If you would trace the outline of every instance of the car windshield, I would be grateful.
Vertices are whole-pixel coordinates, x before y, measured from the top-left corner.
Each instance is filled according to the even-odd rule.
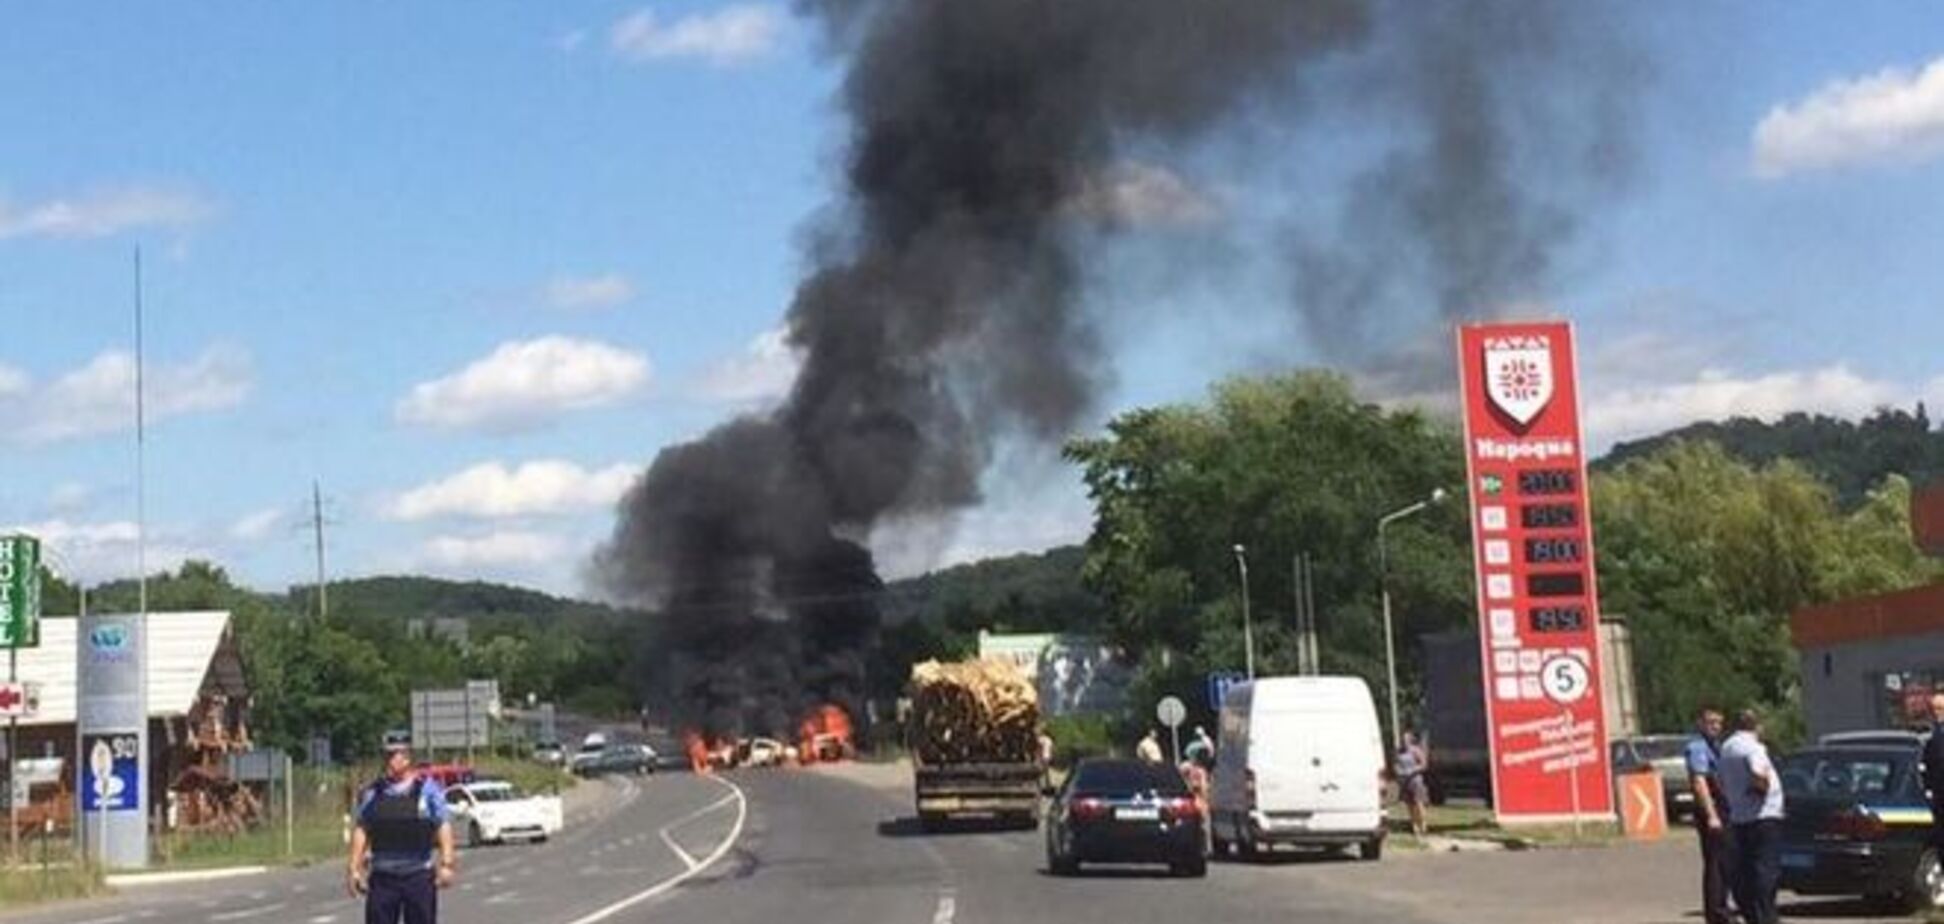
[[[1847,754],[1836,752],[1809,752],[1786,757],[1778,766],[1786,796],[1800,798],[1847,798],[1864,799],[1889,795],[1898,783],[1909,760],[1881,754]]]
[[[518,791],[509,785],[473,787],[470,791],[475,800],[481,802],[495,802],[516,801],[519,797]]]
[[[1081,765],[1072,787],[1077,792],[1102,793],[1138,793],[1153,792],[1174,795],[1187,793],[1187,787],[1179,772],[1168,766],[1136,762],[1095,762]]]

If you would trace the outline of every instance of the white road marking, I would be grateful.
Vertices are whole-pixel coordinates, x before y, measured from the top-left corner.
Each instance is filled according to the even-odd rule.
[[[308,919],[308,924],[330,924],[335,921],[336,915],[319,915]]]
[[[685,865],[686,869],[693,870],[697,865],[697,861],[673,840],[666,828],[659,832],[660,839]]]
[[[956,908],[955,890],[949,887],[941,890],[931,924],[953,924]]]
[[[224,921],[239,920],[260,916],[281,910],[286,907],[286,903],[279,902],[269,905],[218,914],[209,915],[209,921]]]
[[[518,893],[517,891],[510,890],[508,891],[494,895],[484,900],[484,904],[501,904],[508,903],[514,900]]]
[[[607,920],[624,911],[667,892],[699,874],[727,854],[739,839],[747,821],[748,805],[744,792],[732,782],[712,776],[706,778],[728,788],[732,794],[711,806],[716,808],[733,797],[737,805],[736,820],[728,836],[707,856],[695,866],[620,901],[569,922],[567,924],[592,924]]]
[[[128,920],[128,915],[124,914],[119,914],[111,916],[92,919],[76,923],[79,924],[119,924]]]

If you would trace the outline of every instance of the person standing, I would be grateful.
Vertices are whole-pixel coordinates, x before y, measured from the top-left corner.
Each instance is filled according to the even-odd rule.
[[[1142,761],[1157,764],[1165,763],[1165,757],[1159,742],[1158,735],[1154,729],[1150,728],[1136,746],[1136,757]]]
[[[1932,725],[1922,753],[1922,777],[1932,816],[1931,842],[1934,848],[1944,849],[1944,691],[1933,693],[1929,702],[1932,720]]]
[[[1704,708],[1697,714],[1696,733],[1685,745],[1685,760],[1689,784],[1694,800],[1693,819],[1701,848],[1703,871],[1703,916],[1706,924],[1731,924],[1733,917],[1730,907],[1730,885],[1735,874],[1732,834],[1726,819],[1727,805],[1720,789],[1718,771],[1721,741],[1725,724],[1723,713],[1711,708]]]
[[[1428,755],[1416,732],[1405,733],[1402,745],[1395,756],[1394,773],[1398,785],[1399,797],[1407,809],[1413,834],[1421,841],[1426,835],[1425,807],[1430,798],[1426,776],[1428,768]]]
[[[1737,716],[1735,732],[1722,744],[1717,772],[1718,781],[1727,805],[1736,856],[1735,900],[1746,924],[1777,924],[1776,896],[1780,871],[1780,827],[1785,811],[1783,790],[1777,772],[1761,739],[1762,725],[1759,713],[1746,709]]]
[[[452,886],[457,872],[456,852],[449,811],[442,787],[415,771],[409,738],[388,734],[384,744],[385,776],[363,789],[355,810],[356,825],[351,836],[347,886],[352,895],[366,898],[365,924],[436,924],[438,890]]]
[[[1203,726],[1196,726],[1191,742],[1184,748],[1184,757],[1192,760],[1212,762],[1215,755],[1215,743]]]

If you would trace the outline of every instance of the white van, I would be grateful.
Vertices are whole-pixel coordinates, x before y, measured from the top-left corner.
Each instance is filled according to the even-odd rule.
[[[1218,853],[1232,849],[1245,858],[1276,845],[1357,846],[1363,860],[1379,859],[1386,831],[1381,789],[1386,756],[1374,702],[1365,681],[1356,677],[1265,677],[1231,688],[1224,699],[1211,799],[1212,836]]]

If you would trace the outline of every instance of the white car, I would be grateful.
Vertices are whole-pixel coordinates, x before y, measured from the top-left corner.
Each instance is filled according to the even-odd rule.
[[[509,782],[483,780],[453,786],[445,792],[455,831],[462,843],[470,847],[488,843],[501,843],[513,839],[543,841],[562,830],[564,823],[562,800],[557,796],[537,796],[523,794]]]

